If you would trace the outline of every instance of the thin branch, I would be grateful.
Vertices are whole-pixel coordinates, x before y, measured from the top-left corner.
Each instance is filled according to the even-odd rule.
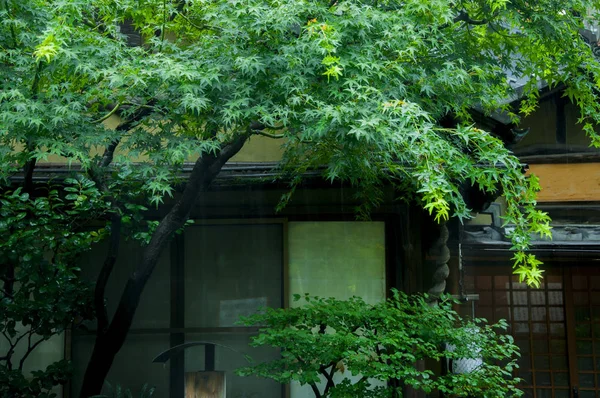
[[[259,135],[275,139],[280,139],[285,137],[285,135],[283,134],[274,134],[268,133],[264,131],[260,130],[256,131],[254,131],[253,134]]]
[[[149,105],[137,105],[138,107],[137,111],[133,114],[131,118],[118,125],[115,130],[125,132],[129,131],[138,122],[144,117],[150,114],[154,107],[151,105],[157,100],[153,99],[149,101]],[[117,146],[121,143],[121,138],[116,138],[107,146],[98,166],[102,168],[106,168],[112,163]],[[124,103],[122,102],[116,105],[111,112],[123,105]],[[95,182],[99,184],[99,181]]]
[[[43,337],[32,345],[31,344],[31,334],[33,334],[33,332],[31,332],[28,341],[28,349],[24,355],[23,356],[19,363],[19,370],[22,371],[24,363],[28,356],[34,351],[36,347],[44,341],[47,339],[43,338]]]
[[[209,25],[198,25],[193,22],[186,16],[182,13],[180,12],[177,14],[181,17],[193,27],[201,31],[207,30],[222,31],[222,28]]]
[[[472,19],[466,11],[462,10],[459,13],[453,20],[454,23],[459,22],[464,22],[470,25],[483,25],[487,24],[492,20],[490,19],[484,19],[478,20]]]
[[[106,120],[116,113],[123,104],[123,102],[119,102],[114,106],[112,110],[102,117],[93,121],[91,122],[95,124],[104,122]]]
[[[6,359],[7,363],[7,367],[10,371],[12,368],[12,354],[14,353],[15,349],[18,344],[24,337],[28,335],[28,333],[24,333],[17,338],[14,342],[12,340],[5,331],[1,331],[4,337],[7,341],[9,345],[9,349],[7,352]]]
[[[15,298],[14,297],[13,295],[3,288],[0,288],[0,293],[1,293],[5,296],[11,299]]]

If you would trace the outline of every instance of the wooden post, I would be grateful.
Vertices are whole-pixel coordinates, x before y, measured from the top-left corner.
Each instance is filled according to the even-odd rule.
[[[187,372],[185,375],[186,382],[185,387],[185,398],[225,398],[226,394],[225,376],[225,372],[221,371],[201,371],[197,372]]]

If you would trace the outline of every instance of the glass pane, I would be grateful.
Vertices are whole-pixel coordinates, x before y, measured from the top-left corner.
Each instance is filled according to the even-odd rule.
[[[550,364],[549,357],[547,356],[534,356],[534,365],[536,370],[545,370],[550,369]]]
[[[554,398],[568,398],[570,397],[569,390],[567,389],[559,390],[555,389],[555,393]]]
[[[573,295],[573,300],[575,305],[585,305],[589,304],[588,292],[574,292]]]
[[[562,289],[563,287],[562,280],[562,276],[552,275],[546,277],[547,285],[547,286],[549,290],[554,289]]]
[[[524,398],[529,398],[533,397],[533,390],[531,389],[522,389],[522,390],[524,394],[521,396]]]
[[[495,289],[508,289],[510,288],[510,284],[509,277],[507,276],[495,276],[494,279],[494,283]]]
[[[564,340],[550,340],[550,349],[552,353],[565,353],[566,351],[566,344]]]
[[[541,291],[531,291],[530,294],[530,304],[533,305],[545,305],[546,301],[545,292]]]
[[[530,344],[529,340],[517,340],[516,339],[515,344],[519,347],[521,355],[526,354],[530,352]]]
[[[465,289],[469,291],[474,291],[475,289],[475,280],[474,276],[469,275],[464,277],[464,281]]]
[[[586,338],[591,338],[591,326],[588,324],[579,324],[575,326],[576,337]]]
[[[512,310],[513,316],[513,320],[518,321],[527,321],[529,318],[528,312],[528,308],[526,307],[514,307]]]
[[[512,294],[512,305],[519,305],[523,306],[528,304],[527,293],[526,291],[513,291]]]
[[[515,290],[526,290],[528,287],[526,283],[524,282],[519,282],[518,279],[520,279],[516,276],[513,276],[512,279],[512,288]]]
[[[536,381],[536,385],[539,386],[549,386],[551,385],[551,381],[550,374],[549,372],[535,372]]]
[[[551,305],[562,305],[563,303],[563,292],[561,291],[549,291],[548,294],[548,304]]]
[[[597,305],[600,304],[600,292],[596,292],[594,291],[590,293],[591,297],[591,302],[593,305]]]
[[[592,326],[593,334],[596,339],[600,339],[600,323],[593,323]]]
[[[185,235],[185,319],[187,327],[235,327],[241,316],[251,315],[263,307],[281,307],[283,254],[282,225],[278,224],[260,225],[256,223],[246,225],[202,225],[187,227]],[[235,242],[235,250],[231,250],[231,242]]]
[[[600,307],[593,307],[592,312],[593,313],[592,318],[593,321],[596,322],[600,321]]]
[[[581,387],[594,387],[595,385],[594,374],[592,373],[579,373],[579,382]]]
[[[594,391],[590,391],[580,390],[580,395],[579,393],[580,398],[596,398],[596,394]]]
[[[585,276],[579,276],[575,275],[573,276],[572,277],[572,286],[574,290],[587,290],[587,281],[589,279]]]
[[[546,307],[532,307],[531,310],[531,320],[536,321],[545,321],[546,319]]]
[[[490,291],[479,291],[479,299],[478,303],[481,307],[481,305],[492,306],[493,304],[492,297],[492,292]]]
[[[554,324],[550,324],[550,334],[553,336],[561,336],[561,337],[565,336],[565,328],[564,324],[560,323],[552,323]]]
[[[490,322],[493,320],[493,307],[491,306],[479,306],[476,310],[475,314],[477,318],[484,318]]]
[[[548,330],[547,329],[547,325],[544,323],[532,323],[532,333],[535,334],[547,334]]]
[[[569,384],[569,380],[568,373],[562,372],[554,372],[553,374],[554,386],[568,386]]]
[[[583,371],[590,371],[594,370],[593,365],[593,358],[591,357],[578,357],[577,360],[578,370]]]
[[[347,299],[353,296],[359,296],[369,303],[375,303],[385,298],[385,235],[383,222],[288,222],[289,252],[290,299],[294,295],[307,293],[324,297],[334,297],[338,299]],[[491,277],[488,278],[491,287]]]
[[[492,282],[492,277],[490,276],[477,276],[476,279],[476,283],[477,289],[482,290],[491,290]]]
[[[529,335],[529,325],[526,323],[515,323],[513,329],[513,333],[516,334],[522,334]]]
[[[547,340],[537,339],[539,340],[534,340],[532,344],[533,346],[533,352],[537,354],[541,353],[543,354],[548,353],[548,342]]]
[[[522,380],[520,385],[527,386],[531,386],[533,381],[532,380],[532,373],[530,372],[519,372],[518,377],[520,377]]]
[[[585,306],[587,307],[575,307],[574,313],[575,315],[575,321],[578,323],[585,322],[589,322],[590,320],[590,311],[589,307]]]
[[[568,362],[567,357],[561,356],[553,356],[551,362],[552,360],[552,368],[555,370],[563,370],[568,368]]]
[[[536,398],[552,398],[552,390],[550,389],[542,389],[536,388]]]
[[[564,321],[564,311],[563,307],[549,307],[549,313],[550,321]]]
[[[600,290],[600,276],[592,276],[590,277],[589,278],[590,282],[590,286],[591,290]]]
[[[508,296],[509,292],[507,291],[496,291],[494,295],[494,301],[495,299],[494,305],[508,305]]]
[[[576,342],[577,350],[577,354],[583,354],[583,355],[587,354],[591,354],[593,350],[592,343],[592,341],[580,340]]]
[[[510,320],[510,316],[509,307],[496,307],[495,310],[495,321],[497,321],[501,319]]]
[[[520,370],[529,370],[531,367],[531,357],[524,355],[517,359],[518,365],[519,363]]]

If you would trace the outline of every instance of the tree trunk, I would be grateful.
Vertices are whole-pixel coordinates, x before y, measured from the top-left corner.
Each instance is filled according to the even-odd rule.
[[[110,324],[105,332],[99,331],[89,363],[84,376],[80,397],[85,398],[100,394],[104,382],[116,355],[122,347],[130,328],[144,288],[156,265],[159,257],[172,238],[174,233],[185,225],[191,211],[199,196],[210,184],[218,174],[225,163],[242,148],[249,135],[245,134],[234,138],[232,142],[222,146],[221,150],[217,155],[205,154],[197,160],[187,182],[184,192],[166,216],[162,219],[149,244],[145,247],[142,258],[136,269],[129,278],[121,296],[117,309]]]

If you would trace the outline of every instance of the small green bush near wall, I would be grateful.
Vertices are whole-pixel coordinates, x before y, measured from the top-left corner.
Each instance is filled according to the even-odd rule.
[[[503,333],[507,328],[506,322],[502,321],[495,325],[488,325],[484,319],[464,320],[451,308],[454,302],[449,296],[442,297],[436,305],[431,305],[428,295],[409,296],[394,290],[392,297],[383,302],[371,305],[356,297],[345,301],[305,296],[306,305],[297,308],[271,309],[243,320],[244,325],[261,325],[261,331],[253,340],[253,346],[270,346],[282,349],[280,359],[252,365],[238,370],[241,375],[266,377],[281,383],[295,382],[310,386],[315,397],[401,397],[403,385],[428,393],[438,391],[452,397],[505,397],[522,395],[515,385],[520,381],[513,374],[519,354],[511,336]],[[443,361],[472,358],[481,365],[471,372],[462,374],[437,374],[430,370],[420,370],[414,365],[418,360]]]

